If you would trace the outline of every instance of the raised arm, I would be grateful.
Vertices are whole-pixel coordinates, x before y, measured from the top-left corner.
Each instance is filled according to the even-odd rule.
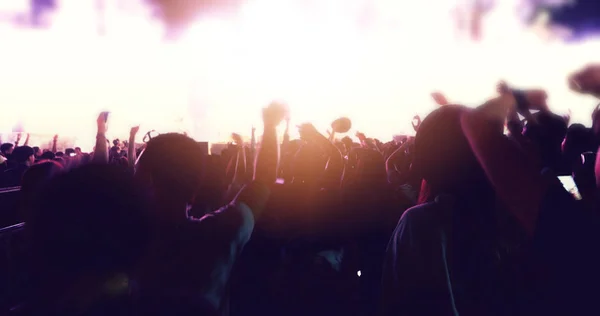
[[[266,205],[270,193],[269,186],[275,183],[278,169],[279,151],[279,147],[276,128],[283,119],[287,112],[284,105],[273,103],[263,110],[263,116],[264,130],[260,149],[256,159],[254,176],[254,180],[249,185],[242,189],[234,201],[234,203],[242,203],[248,206],[252,211],[255,217],[259,217]]]
[[[28,146],[29,144],[30,139],[30,135],[28,132],[23,146]]]
[[[232,137],[234,141],[238,146],[237,151],[234,174],[233,178],[232,183],[233,184],[243,185],[246,181],[247,177],[246,178],[247,170],[246,153],[242,137],[238,134],[233,133]]]
[[[107,125],[106,121],[107,113],[105,112],[101,112],[97,119],[97,129],[96,142],[95,149],[93,157],[93,163],[100,163],[104,164],[108,163],[108,150],[106,134],[107,130]]]
[[[17,134],[17,138],[15,142],[15,147],[19,147],[19,144],[22,137],[22,135],[23,134],[19,133]]]
[[[344,161],[342,155],[336,146],[327,138],[316,130],[316,128],[311,124],[302,124],[299,129],[300,134],[303,139],[318,145],[321,150],[327,154],[329,158],[323,177],[326,186],[337,187],[341,186],[342,177],[344,169]]]
[[[285,120],[286,122],[286,126],[283,137],[283,141],[281,145],[281,152],[286,153],[289,147],[290,141],[289,129],[290,125],[290,118],[286,116]],[[278,169],[278,176],[281,177],[285,171],[284,170],[284,163],[281,163],[281,165]]]
[[[137,158],[135,146],[135,142],[136,136],[139,131],[140,126],[136,126],[131,128],[128,143],[128,154],[127,152],[129,165],[130,168],[134,168]]]
[[[256,134],[255,136],[256,129],[253,125],[252,127],[251,134],[251,149],[250,147],[251,155],[253,160],[256,159]]]
[[[52,153],[56,153],[57,151],[57,141],[59,136],[58,135],[54,135],[52,143]]]
[[[280,104],[274,103],[263,110],[263,115],[264,131],[260,147],[255,164],[255,169],[254,180],[267,184],[273,184],[276,180],[279,155],[279,145],[278,145],[276,128],[282,120],[286,114],[285,107]]]
[[[511,93],[503,95],[486,103],[475,110],[467,113],[462,118],[462,126],[469,142],[475,154],[499,196],[529,234],[533,234],[538,216],[541,201],[547,189],[548,185],[541,176],[541,170],[536,169],[537,164],[527,155],[516,147],[514,143],[503,135],[504,121],[508,113],[515,105],[515,100]]]
[[[290,140],[289,130],[290,126],[290,118],[288,117],[285,118],[286,126],[283,137],[283,143],[282,141],[283,146],[287,146],[289,144]]]
[[[390,155],[386,161],[386,171],[388,179],[388,182],[392,183],[394,176],[398,174],[398,171],[396,167],[396,163],[404,154],[407,148],[414,142],[414,138],[408,138],[403,144]]]

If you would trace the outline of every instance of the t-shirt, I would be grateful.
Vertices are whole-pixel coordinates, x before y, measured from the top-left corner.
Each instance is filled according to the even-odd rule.
[[[494,247],[481,247],[471,259],[459,261],[456,247],[461,245],[452,240],[454,231],[461,228],[450,220],[453,207],[439,201],[418,206],[407,211],[400,220],[389,244],[384,266],[382,307],[384,315],[578,315],[600,315],[600,308],[596,302],[600,294],[600,258],[597,246],[600,242],[600,222],[596,214],[587,211],[566,191],[554,176],[548,176],[552,184],[540,204],[540,213],[533,241],[524,245],[526,256],[516,256],[517,260],[494,260],[486,248],[494,251]],[[478,247],[479,240],[470,246]]]
[[[433,202],[417,206],[406,211],[400,220],[389,243],[383,270],[382,305],[382,315],[512,315],[514,297],[512,279],[502,280],[506,274],[497,258],[500,251],[491,235],[471,227],[478,224],[477,220],[456,216],[457,212],[465,213],[465,204],[457,203],[452,197],[440,196]]]
[[[436,217],[439,207],[434,202],[412,208],[406,211],[400,220],[388,246],[383,273],[382,304],[382,311],[384,316],[401,315],[458,315],[453,300],[452,284],[448,278],[448,264],[446,254],[447,246],[442,234],[442,223]]]
[[[191,220],[175,229],[165,232],[164,236],[167,236],[153,252],[149,258],[153,263],[142,276],[140,284],[144,302],[152,302],[154,297],[157,305],[161,306],[161,301],[167,301],[181,311],[189,310],[191,315],[196,310],[201,310],[206,314],[207,306],[219,315],[228,315],[229,279],[236,260],[249,240],[255,225],[255,218],[263,209],[269,195],[269,190],[264,184],[252,183],[244,188],[233,202],[197,220]],[[163,312],[169,314],[169,309]]]

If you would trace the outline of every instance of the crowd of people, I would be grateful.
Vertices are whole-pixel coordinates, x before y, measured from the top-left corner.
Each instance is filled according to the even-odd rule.
[[[415,116],[416,137],[398,137],[386,143],[357,132],[358,143],[343,134],[351,129],[350,118],[337,119],[326,137],[308,122],[299,126],[300,139],[289,138],[289,116],[285,106],[274,102],[263,110],[262,140],[258,141],[254,130],[249,144],[233,133],[231,145],[219,155],[208,155],[197,142],[185,135],[172,133],[155,136],[138,148],[135,141],[140,128],[132,127],[129,142],[107,141],[107,113],[98,115],[96,145],[89,155],[78,148],[57,152],[56,147],[45,151],[18,142],[1,144],[0,181],[3,187],[20,187],[19,212],[24,228],[27,278],[23,301],[9,308],[13,315],[404,315],[597,315],[600,311],[595,301],[600,293],[600,255],[594,250],[600,238],[595,158],[600,142],[600,111],[594,111],[592,128],[569,123],[569,118],[552,113],[543,90],[517,90],[501,82],[497,97],[474,109],[448,103],[440,93],[433,96],[440,106],[422,120]],[[569,82],[575,91],[600,97],[600,66],[591,66],[571,76]],[[559,177],[571,177],[579,192],[566,191]],[[285,121],[288,125],[280,144],[276,127]]]

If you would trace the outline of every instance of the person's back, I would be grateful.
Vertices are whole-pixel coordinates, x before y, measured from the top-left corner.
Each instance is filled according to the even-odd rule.
[[[479,228],[490,227],[485,218],[467,217],[456,214],[471,212],[485,213],[490,211],[456,199],[451,196],[442,195],[437,197],[434,201],[414,207],[406,211],[392,236],[388,249],[388,257],[385,264],[383,285],[384,301],[389,303],[384,307],[385,315],[395,315],[399,311],[411,315],[516,315],[522,307],[525,292],[522,272],[514,262],[520,263],[520,254],[515,252],[521,241],[518,231],[512,230],[515,226],[509,225],[501,232],[494,230],[485,231]]]
[[[512,315],[515,308],[511,282],[515,276],[505,273],[503,258],[497,257],[502,251],[500,245],[501,235],[496,231],[497,217],[494,193],[467,142],[460,125],[460,117],[467,109],[455,106],[445,106],[431,113],[422,123],[415,139],[415,160],[412,170],[424,178],[429,196],[425,199],[428,203],[408,210],[401,218],[388,246],[383,277],[383,315]],[[508,276],[505,281],[501,276]]]
[[[188,206],[192,204],[203,181],[205,154],[199,144],[186,136],[178,134],[163,134],[149,141],[136,166],[136,176],[138,185],[146,190],[147,196],[153,207],[150,214],[153,225],[153,241],[140,274],[141,296],[144,301],[168,302],[155,310],[160,314],[170,314],[169,303],[190,315],[211,313],[228,314],[229,278],[236,260],[251,235],[255,221],[264,208],[270,193],[268,185],[276,182],[277,160],[276,126],[284,118],[279,106],[271,106],[264,111],[265,130],[261,150],[258,156],[254,181],[241,190],[230,204],[197,220],[187,217]]]

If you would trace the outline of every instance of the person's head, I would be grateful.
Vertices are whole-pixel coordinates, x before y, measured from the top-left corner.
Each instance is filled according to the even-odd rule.
[[[118,167],[109,165],[87,165],[56,176],[47,182],[40,190],[37,198],[33,203],[26,228],[32,256],[32,269],[36,272],[39,282],[36,294],[38,299],[52,300],[51,304],[55,304],[56,296],[69,294],[77,299],[79,293],[71,293],[79,289],[86,293],[93,287],[93,293],[101,293],[107,289],[108,283],[114,276],[130,273],[144,250],[147,240],[146,210],[144,201],[136,189],[132,177]]]
[[[120,156],[120,148],[116,146],[114,146],[110,148],[109,152],[109,156],[110,160],[118,159]]]
[[[345,148],[345,151],[346,153],[350,151],[353,147],[353,143],[352,139],[348,136],[346,136],[340,141],[344,144]]]
[[[416,135],[414,142],[414,160],[411,171],[425,180],[433,197],[440,194],[455,194],[467,197],[476,190],[480,191],[490,189],[484,173],[477,160],[463,132],[460,121],[462,115],[470,109],[452,104],[436,109],[423,120]]]
[[[65,159],[62,157],[57,157],[52,160],[56,162],[59,164],[63,167],[66,167],[67,163]]]
[[[74,149],[72,148],[67,148],[65,151],[65,156],[67,157],[71,157],[76,155],[76,153]]]
[[[313,184],[320,180],[323,174],[327,161],[323,157],[321,150],[315,144],[307,143],[300,147],[300,148],[296,153],[293,160],[292,167],[293,183],[302,183]]]
[[[580,155],[585,152],[589,151],[593,151],[593,143],[592,134],[584,125],[580,124],[572,124],[568,129],[567,134],[562,144],[562,148],[563,154],[569,162],[575,162],[580,160]]]
[[[82,151],[80,147],[75,147],[75,151],[76,155],[81,155],[82,153]]]
[[[63,157],[65,156],[64,152],[59,151],[57,152],[56,152],[55,156],[58,157]]]
[[[92,157],[91,154],[87,153],[81,154],[80,165],[84,165],[89,163],[90,162]]]
[[[541,161],[542,161],[545,167],[549,167],[555,170],[561,168],[560,163],[562,152],[561,148],[568,129],[567,123],[563,117],[552,113],[553,112],[540,112],[535,115],[536,122],[527,124],[523,134],[533,142],[539,149]]]
[[[12,154],[12,153],[14,149],[14,145],[10,143],[5,143],[1,145],[0,146],[0,153],[5,156]]]
[[[52,160],[56,158],[55,154],[50,151],[46,151],[44,152],[43,152],[40,158],[40,159],[45,160]]]
[[[118,139],[116,139],[112,141],[114,147],[115,146],[119,146],[120,142],[120,140]]]
[[[138,182],[159,204],[167,203],[176,208],[183,204],[192,202],[200,186],[206,158],[201,146],[191,138],[180,134],[171,133],[160,135],[151,139],[147,144],[146,148],[141,154],[135,167],[136,171],[135,175]]]
[[[34,149],[28,146],[21,146],[14,149],[11,157],[12,157],[13,161],[20,164],[25,164],[30,165],[34,163],[35,162]]]
[[[34,146],[36,147],[33,147],[34,152],[34,156],[37,158],[39,158],[42,154],[42,149],[41,151],[40,147]]]

